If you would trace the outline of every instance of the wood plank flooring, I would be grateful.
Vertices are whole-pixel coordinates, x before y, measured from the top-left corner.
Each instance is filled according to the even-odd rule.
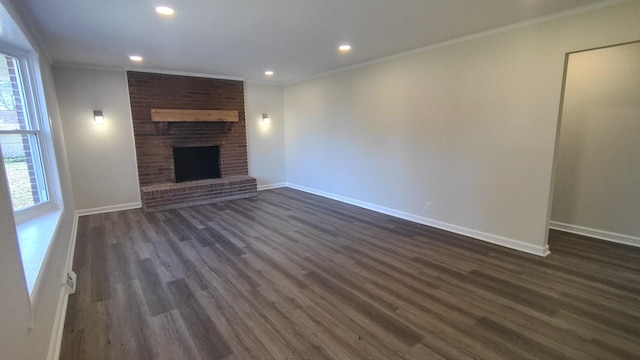
[[[62,345],[61,359],[417,359],[640,359],[640,249],[553,231],[550,240],[552,254],[543,259],[290,189],[263,191],[255,198],[148,214],[134,210],[80,217],[74,267],[78,275],[76,295],[70,296]]]

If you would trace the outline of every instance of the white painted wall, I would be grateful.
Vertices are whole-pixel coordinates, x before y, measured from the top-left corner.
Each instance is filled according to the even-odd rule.
[[[5,357],[20,359],[26,352],[26,342],[28,337],[27,328],[31,321],[30,317],[31,313],[29,296],[27,288],[20,255],[20,251],[15,230],[15,226],[4,166],[0,166],[0,229],[1,233],[0,250],[0,275],[2,279],[0,283],[0,300],[2,304],[0,308],[0,316],[2,320],[0,324],[0,347]]]
[[[546,239],[554,149],[565,56],[567,52],[640,39],[640,2],[632,2],[558,20],[532,25],[427,50],[285,86],[284,94],[287,181],[291,183],[420,217],[440,226],[534,252],[543,253]],[[433,212],[426,213],[426,202],[433,202]]]
[[[569,58],[553,200],[552,221],[582,227],[640,238],[640,43],[626,45],[572,54]]]
[[[48,108],[61,186],[61,196],[65,206],[58,229],[51,244],[37,281],[32,300],[28,297],[20,262],[20,257],[14,228],[11,219],[11,207],[4,179],[0,181],[0,338],[0,359],[29,359],[38,360],[47,358],[54,328],[56,317],[64,301],[64,293],[61,285],[62,275],[55,270],[58,263],[63,273],[67,264],[72,232],[74,209],[63,135],[58,109],[51,68],[46,58],[41,56],[39,64],[43,79],[42,83]],[[8,11],[28,37],[32,44],[36,44],[11,0],[2,0],[2,4]],[[11,33],[4,33],[0,36],[11,36]],[[3,170],[0,175],[4,178]]]
[[[128,89],[125,72],[80,68],[62,67],[56,66],[54,70],[55,82],[67,149],[76,208],[83,210],[140,203],[140,197],[131,114],[129,102]],[[93,123],[93,110],[102,110],[105,117],[105,123],[99,127]]]
[[[245,111],[248,147],[249,174],[257,179],[258,186],[263,188],[272,185],[281,184],[286,181],[284,128],[283,97],[283,87],[278,85],[267,85],[252,83],[245,83]],[[271,123],[267,125],[262,124],[262,113],[268,113],[271,118]]]

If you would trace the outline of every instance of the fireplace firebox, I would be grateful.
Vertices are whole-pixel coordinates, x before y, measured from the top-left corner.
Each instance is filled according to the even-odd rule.
[[[177,183],[191,181],[206,179],[211,179],[220,178],[220,150],[219,146],[200,146],[196,147],[174,147],[173,151],[175,174],[175,179]]]

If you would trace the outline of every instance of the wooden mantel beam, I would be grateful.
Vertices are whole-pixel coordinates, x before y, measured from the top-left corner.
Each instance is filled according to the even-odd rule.
[[[171,109],[151,109],[151,120],[157,122],[238,122],[239,118],[238,111],[234,110],[193,110]]]

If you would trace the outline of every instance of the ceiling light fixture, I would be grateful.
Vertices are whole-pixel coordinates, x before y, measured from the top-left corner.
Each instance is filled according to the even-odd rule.
[[[274,74],[274,72],[270,70],[266,70],[268,71],[265,71],[265,75],[268,76],[273,76]]]
[[[172,15],[175,13],[174,9],[171,8],[166,6],[157,6],[155,9],[158,14],[168,16]]]
[[[132,61],[137,62],[141,62],[143,59],[143,57],[138,55],[130,55],[129,58]]]
[[[352,50],[351,46],[347,44],[343,44],[338,47],[338,50],[342,53],[347,53],[351,51]]]

